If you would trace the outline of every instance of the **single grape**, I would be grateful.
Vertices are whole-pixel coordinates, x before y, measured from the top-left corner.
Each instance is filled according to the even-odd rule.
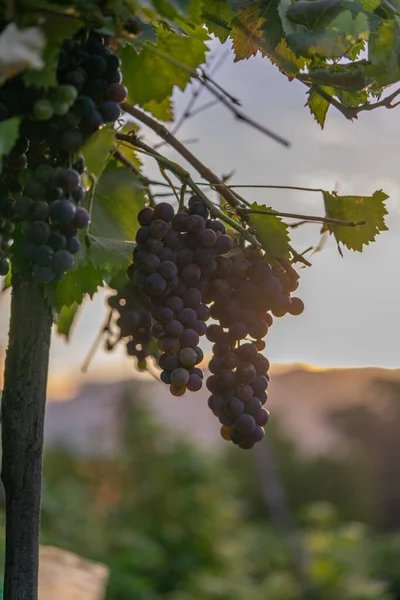
[[[233,246],[233,241],[231,237],[226,234],[221,234],[217,239],[217,240],[214,247],[216,252],[221,255],[226,254],[232,250]]]
[[[217,393],[214,393],[209,397],[208,402],[208,406],[217,417],[219,416],[225,404],[225,399],[222,395]]]
[[[103,118],[106,123],[114,122],[120,118],[121,114],[121,109],[117,103],[110,100],[108,100],[101,105],[99,109],[101,114]]]
[[[257,419],[258,415],[259,415],[262,408],[262,405],[259,399],[255,396],[253,396],[249,401],[245,403],[244,408],[244,409],[246,413],[251,415],[255,418]]]
[[[34,261],[40,266],[51,266],[53,261],[54,251],[50,246],[46,245],[40,245],[35,250],[34,257]]]
[[[127,88],[119,83],[112,83],[107,87],[106,95],[107,99],[117,103],[117,104],[121,104],[126,100],[127,96]]]
[[[50,205],[50,216],[52,221],[60,223],[66,223],[70,222],[74,219],[76,212],[76,208],[74,204],[70,200],[66,199],[60,199],[62,200],[57,200]]]
[[[174,211],[173,207],[169,204],[165,202],[160,202],[162,203],[157,204],[154,209],[154,219],[158,219],[162,220],[166,222],[171,222],[174,216]]]
[[[183,279],[186,283],[190,285],[195,283],[200,280],[201,276],[201,271],[198,265],[192,263],[188,265],[187,265],[182,269],[181,274]]]
[[[181,312],[184,308],[184,304],[183,299],[177,296],[169,296],[165,301],[165,305],[166,307],[171,309],[176,314]]]
[[[236,389],[236,393],[239,398],[244,402],[248,401],[252,398],[254,394],[253,389],[250,385],[246,384],[241,384],[243,385],[239,385]]]
[[[59,250],[54,254],[53,261],[53,267],[56,272],[64,272],[71,269],[74,263],[74,258],[72,254],[66,250]]]
[[[183,333],[184,329],[184,327],[180,321],[173,319],[165,326],[165,335],[171,337],[178,337]]]
[[[197,319],[197,315],[196,311],[190,308],[184,308],[179,312],[178,316],[179,320],[185,327],[189,328]]]
[[[182,212],[178,212],[172,219],[171,224],[173,229],[179,232],[183,232],[187,230],[186,228],[186,224],[189,217],[188,213]]]
[[[182,347],[188,347],[192,348],[196,347],[199,342],[199,336],[197,332],[193,329],[185,329],[180,336],[180,340],[182,345]]]
[[[189,380],[189,374],[187,370],[183,368],[176,368],[171,374],[171,382],[174,386],[179,387],[186,386]]]
[[[31,243],[39,245],[46,243],[50,235],[51,231],[50,227],[47,223],[40,221],[33,221],[35,222],[28,223],[25,229],[25,233],[27,238]]]
[[[41,266],[36,264],[33,268],[33,274],[34,276],[39,282],[44,283],[49,283],[54,280],[55,276],[55,272],[53,268],[50,266]]]
[[[48,99],[43,99],[36,102],[33,107],[33,117],[39,121],[47,121],[51,119],[54,113],[52,104]]]
[[[205,229],[205,224],[206,226],[205,220],[202,216],[195,214],[189,216],[186,222],[186,230],[190,233],[198,234],[199,233],[203,230]]]
[[[244,404],[243,403],[239,398],[235,397],[232,397],[227,400],[224,408],[228,412],[230,416],[234,417],[238,417],[244,412],[245,408]]]
[[[157,273],[152,273],[147,277],[146,282],[146,288],[150,294],[159,295],[163,294],[166,288],[167,284],[166,280],[162,276]]]
[[[162,340],[161,348],[162,347],[163,352],[170,354],[178,354],[181,348],[181,345],[180,340],[174,337],[167,337]]]
[[[188,382],[186,385],[188,391],[194,392],[199,391],[202,387],[202,378],[200,377],[196,374],[191,374],[190,373]]]
[[[215,245],[217,241],[217,236],[215,232],[211,229],[205,229],[199,233],[198,238],[199,243],[203,246],[209,248]]]
[[[236,419],[235,424],[235,428],[240,434],[245,435],[249,434],[255,429],[256,423],[254,417],[248,414],[243,413]]]
[[[197,354],[195,350],[191,347],[183,347],[179,352],[179,360],[182,365],[189,368],[189,367],[193,367],[197,362]]]
[[[75,216],[73,220],[73,225],[79,229],[85,229],[88,225],[90,220],[90,216],[88,212],[85,208],[81,207],[77,207],[76,210]]]
[[[186,391],[186,386],[178,387],[172,384],[171,384],[169,389],[171,394],[178,397],[183,395]]]
[[[163,220],[159,219],[155,219],[150,223],[149,228],[149,232],[152,237],[161,239],[168,233],[169,229],[169,225]]]
[[[177,276],[177,268],[175,264],[171,261],[165,261],[160,264],[158,271],[166,280],[172,279]]]
[[[289,313],[296,316],[301,314],[304,310],[304,304],[302,300],[301,299],[296,297],[292,297],[291,300],[291,304],[289,308]]]
[[[256,418],[256,423],[257,425],[262,427],[266,425],[268,423],[269,417],[269,412],[265,409],[262,408],[258,414]]]
[[[0,276],[4,276],[3,277],[7,275],[9,271],[9,264],[8,260],[7,260],[3,258],[3,259],[0,260]]]
[[[208,219],[209,215],[209,211],[206,205],[201,201],[197,202],[193,202],[193,203],[189,205],[189,209],[188,211],[190,215],[200,215],[204,220]]]

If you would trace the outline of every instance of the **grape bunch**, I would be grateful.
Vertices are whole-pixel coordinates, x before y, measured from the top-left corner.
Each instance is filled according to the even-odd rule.
[[[161,370],[160,379],[169,386],[172,395],[181,396],[187,391],[198,391],[202,388],[203,374],[199,366],[204,357],[199,342],[204,335],[213,345],[206,385],[211,394],[208,401],[209,407],[220,420],[222,437],[245,449],[251,448],[262,439],[269,414],[265,408],[269,378],[269,361],[262,353],[266,345],[264,339],[273,323],[273,317],[281,317],[286,314],[299,315],[304,309],[303,301],[290,295],[298,288],[298,278],[293,270],[286,271],[277,264],[270,265],[261,249],[242,243],[236,246],[220,220],[211,218],[208,208],[196,194],[188,202],[188,208],[175,213],[171,205],[163,202],[143,209],[138,216],[139,228],[137,232],[133,263],[128,270],[132,293],[146,300],[146,308],[151,310],[145,324],[151,323],[151,330],[146,332],[156,341],[161,354],[157,358]],[[121,329],[121,336],[132,335],[129,344],[136,348],[135,316],[130,314],[124,322],[122,313],[118,322]],[[109,300],[116,303],[115,296]]]
[[[78,153],[85,140],[106,123],[114,123],[121,115],[120,104],[125,100],[127,91],[121,82],[120,60],[106,46],[101,36],[93,32],[80,32],[75,39],[65,40],[58,56],[57,86],[49,89],[26,87],[22,77],[13,77],[0,88],[0,121],[15,116],[21,119],[19,140],[7,160],[0,183],[0,276],[8,271],[9,248],[16,223],[20,223],[16,245],[11,249],[30,261],[34,277],[42,283],[61,280],[74,263],[74,255],[78,253],[81,246],[78,236],[79,230],[85,229],[89,223],[89,215],[82,205],[86,192],[81,180],[85,165]]]
[[[116,323],[119,330],[119,334],[117,340],[125,338],[129,338],[126,344],[126,349],[129,356],[134,356],[137,360],[137,365],[139,369],[146,369],[146,360],[150,353],[150,345],[153,338],[151,333],[152,319],[148,303],[148,299],[143,295],[138,287],[130,282],[127,282],[120,290],[116,290],[117,293],[108,298],[108,305],[119,314]],[[116,343],[109,336],[106,342],[106,348],[109,350],[113,349]]]

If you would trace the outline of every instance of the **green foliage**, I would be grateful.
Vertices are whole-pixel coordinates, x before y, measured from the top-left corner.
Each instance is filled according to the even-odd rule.
[[[260,486],[256,478],[250,487],[246,474],[249,468],[242,466],[237,451],[228,468],[224,458],[215,454],[205,454],[188,443],[173,437],[146,411],[142,389],[138,386],[136,399],[127,398],[121,403],[120,422],[125,424],[121,455],[113,458],[93,458],[75,457],[60,449],[49,452],[45,455],[44,490],[42,517],[42,543],[55,544],[109,565],[112,572],[106,600],[160,600],[164,598],[171,600],[242,600],[247,597],[256,600],[309,600],[308,592],[304,591],[292,563],[291,545],[267,522],[265,505],[257,516],[252,512],[251,493]],[[375,546],[365,527],[357,523],[342,524],[331,506],[324,503],[312,503],[303,512],[300,541],[308,557],[306,575],[318,598],[330,600],[359,600],[363,598],[387,600],[386,582],[395,582],[397,575],[396,562],[399,558],[399,546],[384,538]],[[322,480],[309,479],[315,494]],[[370,558],[376,556],[381,557],[375,566]],[[304,489],[305,481],[299,480],[297,486]],[[300,463],[294,462],[291,467],[294,472]],[[384,556],[391,556],[390,562],[383,561]]]
[[[19,130],[20,120],[17,118],[10,118],[0,123],[0,174],[2,171],[2,158],[8,155],[18,138],[19,134]]]
[[[81,153],[84,158],[87,170],[93,178],[99,178],[105,168],[113,150],[116,148],[116,139],[115,130],[111,127],[103,127],[88,139],[82,148]]]
[[[264,249],[269,257],[273,258],[282,257],[287,254],[289,241],[288,228],[287,224],[282,221],[282,219],[274,215],[250,214],[249,219],[250,225],[255,229],[257,237],[262,244]],[[264,205],[258,205],[255,201],[250,207],[258,210],[272,210]]]
[[[79,308],[79,304],[75,302],[69,306],[63,306],[61,309],[56,322],[57,328],[57,332],[62,335],[68,340],[70,336],[72,326],[76,318]]]
[[[189,30],[189,35],[179,35],[162,25],[157,25],[157,46],[147,43],[140,53],[135,45],[126,44],[120,48],[119,52],[122,62],[124,74],[124,82],[129,92],[128,98],[130,102],[148,108],[148,103],[161,103],[170,97],[175,86],[184,89],[197,67],[204,62],[207,48],[205,42],[208,38],[206,30],[200,25]]]
[[[338,225],[331,225],[330,228],[336,239],[339,245],[343,244],[349,249],[361,252],[364,246],[375,240],[376,236],[382,231],[387,230],[384,219],[387,212],[385,205],[385,201],[388,197],[382,190],[374,192],[373,196],[341,196],[324,192],[324,201],[327,216],[332,218],[352,221],[356,223],[365,220],[365,224],[354,227],[346,227]]]

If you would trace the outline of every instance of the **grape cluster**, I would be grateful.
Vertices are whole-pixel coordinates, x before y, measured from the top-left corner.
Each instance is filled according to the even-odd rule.
[[[216,258],[219,254],[229,251],[233,244],[222,223],[210,219],[208,208],[194,195],[189,202],[189,209],[175,214],[172,206],[166,203],[160,203],[153,209],[149,207],[142,210],[138,217],[140,225],[136,238],[137,244],[134,254],[134,268],[131,274],[132,279],[151,300],[153,320],[152,335],[157,340],[162,353],[159,359],[159,364],[162,370],[161,380],[170,386],[171,393],[176,396],[183,395],[186,390],[197,391],[202,387],[203,372],[197,366],[203,359],[203,352],[198,345],[200,338],[207,333],[206,321],[210,318],[210,310],[203,300],[203,294],[207,291],[209,275],[217,268]]]
[[[139,228],[137,233],[133,264],[128,271],[132,292],[145,299],[151,310],[151,336],[156,340],[161,354],[158,358],[161,380],[169,385],[172,395],[181,396],[187,391],[198,391],[202,386],[203,374],[198,365],[203,361],[203,353],[198,343],[204,334],[213,345],[209,369],[211,373],[206,384],[210,392],[209,407],[221,422],[221,436],[247,450],[262,439],[269,414],[264,407],[267,397],[269,360],[261,353],[265,347],[264,339],[273,323],[273,316],[281,317],[288,313],[298,315],[305,309],[302,300],[290,295],[298,286],[298,278],[277,265],[271,266],[266,260],[262,250],[246,245],[234,245],[222,222],[211,218],[208,208],[197,195],[190,197],[188,208],[175,213],[171,205],[163,202],[153,208],[144,208],[138,215]],[[130,334],[135,341],[134,323],[138,316],[128,316],[124,322],[122,313],[119,321],[122,336]]]
[[[58,86],[47,90],[33,86],[26,87],[21,76],[10,79],[0,90],[0,121],[13,116],[21,117],[19,141],[7,160],[0,185],[0,275],[8,271],[7,259],[10,242],[16,221],[21,223],[21,230],[15,250],[31,262],[34,276],[41,282],[59,281],[74,264],[74,256],[81,248],[77,232],[87,227],[90,219],[86,209],[81,206],[86,192],[81,180],[85,166],[82,158],[75,157],[84,141],[106,123],[113,123],[121,114],[120,105],[126,99],[126,89],[121,83],[120,60],[105,45],[103,39],[91,31],[87,37],[80,33],[75,40],[65,40],[59,53],[57,73]]]
[[[150,344],[153,338],[151,333],[152,319],[148,304],[147,298],[143,296],[139,288],[130,282],[129,282],[114,294],[108,298],[108,304],[110,308],[118,312],[118,317],[116,323],[119,330],[119,335],[118,339],[125,338],[129,338],[126,344],[126,349],[129,356],[134,356],[137,360],[137,365],[139,369],[146,369],[146,360],[150,353]],[[116,345],[109,336],[106,342],[106,348],[110,350]]]

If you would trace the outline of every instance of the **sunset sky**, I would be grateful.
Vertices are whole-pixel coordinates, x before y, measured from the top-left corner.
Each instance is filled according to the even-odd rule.
[[[217,81],[242,101],[244,111],[291,142],[291,149],[285,149],[258,132],[235,120],[226,109],[218,105],[187,121],[179,132],[178,139],[198,138],[199,142],[189,147],[204,163],[220,175],[236,170],[230,183],[292,185],[338,190],[342,194],[371,194],[380,188],[389,194],[387,224],[390,228],[360,254],[347,251],[341,259],[333,240],[328,240],[322,251],[311,258],[312,268],[302,269],[299,293],[307,308],[302,316],[277,319],[268,336],[266,353],[271,361],[277,363],[300,362],[322,367],[337,366],[351,367],[373,365],[392,368],[400,367],[400,279],[399,272],[400,242],[398,133],[400,120],[400,108],[392,111],[384,109],[362,114],[353,124],[332,108],[328,114],[326,127],[322,132],[304,105],[306,101],[305,88],[298,82],[289,82],[268,60],[258,57],[235,64],[231,53],[216,75]],[[104,296],[99,294],[94,302],[87,302],[78,322],[71,342],[67,345],[55,336],[51,357],[52,379],[76,381],[80,378],[79,368],[105,316]],[[311,214],[323,214],[322,196],[316,193],[249,189],[242,192],[248,200],[262,202],[281,210]],[[121,351],[110,356],[99,350],[87,379],[102,377],[117,379],[132,373],[131,361]],[[319,225],[308,225],[293,232],[293,245],[301,251],[319,241]],[[0,299],[0,351],[4,350],[8,325],[8,298]],[[175,93],[176,116],[180,115],[190,96],[190,87],[184,93]],[[211,56],[220,56],[229,46],[213,42]],[[200,107],[208,98],[206,94],[197,102]],[[148,133],[146,141],[155,142],[155,136]],[[164,147],[162,151],[175,158],[175,154]],[[150,175],[157,175],[151,163]]]

